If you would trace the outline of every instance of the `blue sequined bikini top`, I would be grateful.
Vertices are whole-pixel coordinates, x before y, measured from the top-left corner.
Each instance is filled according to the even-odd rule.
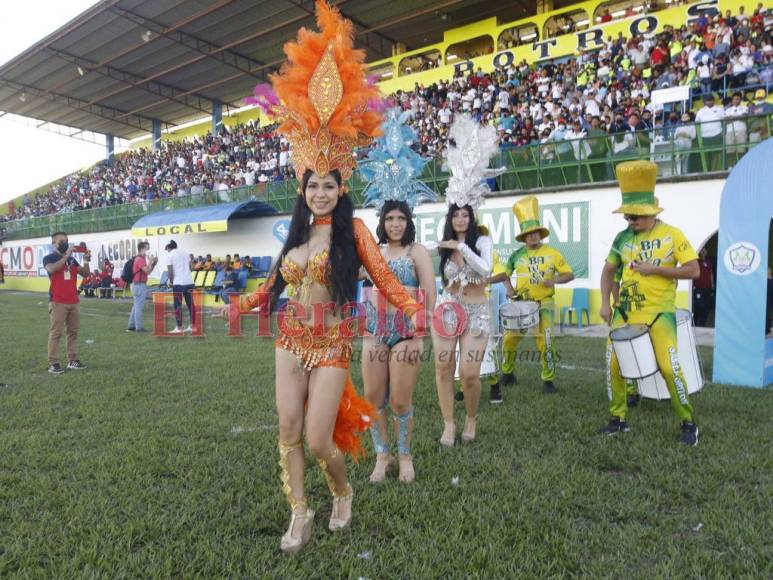
[[[416,275],[414,261],[410,254],[399,258],[387,260],[387,262],[391,270],[403,285],[409,287],[419,287],[419,282]]]

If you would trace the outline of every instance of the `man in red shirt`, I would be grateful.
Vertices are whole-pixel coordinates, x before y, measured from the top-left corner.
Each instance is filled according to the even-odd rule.
[[[714,277],[712,264],[711,260],[707,257],[707,251],[704,247],[699,253],[700,276],[693,281],[693,305],[694,323],[696,327],[705,327],[710,312],[714,305]]]
[[[99,285],[100,289],[100,298],[109,298],[107,289],[111,289],[113,282],[113,277],[114,267],[108,258],[105,257]]]
[[[49,365],[48,372],[54,374],[62,374],[64,370],[59,363],[59,344],[62,333],[66,326],[67,338],[68,369],[79,370],[87,368],[77,359],[76,343],[79,326],[79,317],[77,285],[77,276],[89,276],[90,251],[86,250],[84,254],[84,266],[80,266],[72,256],[73,248],[69,247],[67,233],[57,232],[52,235],[52,243],[54,251],[43,259],[43,264],[50,278],[49,302],[50,328],[48,342],[48,357]]]
[[[148,276],[156,266],[157,262],[156,256],[148,261],[147,254],[150,245],[147,241],[138,243],[138,255],[134,257],[134,261],[132,265],[132,275],[131,290],[133,298],[133,306],[129,318],[127,332],[146,332],[144,325],[144,307],[147,296],[147,284]]]

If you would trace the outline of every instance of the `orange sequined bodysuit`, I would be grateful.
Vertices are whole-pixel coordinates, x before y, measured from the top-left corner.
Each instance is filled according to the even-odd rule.
[[[276,341],[276,347],[293,353],[306,370],[322,367],[332,367],[348,369],[352,354],[352,331],[342,332],[349,323],[341,322],[325,328],[308,326],[295,317],[291,305],[285,311],[282,333]],[[376,242],[362,220],[354,217],[353,224],[356,250],[361,261],[374,283],[393,305],[409,317],[419,309],[419,305],[394,275],[383,257]],[[310,258],[305,269],[285,257],[278,271],[289,287],[288,292],[296,303],[308,306],[311,287],[315,282],[330,287],[330,269],[328,252],[324,250]],[[361,447],[354,431],[361,431],[360,417],[370,415],[365,411],[372,411],[368,403],[357,395],[348,377],[335,426],[334,439],[339,448],[355,456],[361,452]],[[262,308],[267,306],[275,277],[275,273],[269,280],[250,295],[243,297],[241,305],[242,309]]]

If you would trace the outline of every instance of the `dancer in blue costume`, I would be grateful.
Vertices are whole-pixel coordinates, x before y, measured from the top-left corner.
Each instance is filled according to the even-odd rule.
[[[363,178],[369,182],[364,192],[365,204],[374,206],[379,211],[379,223],[376,232],[383,256],[393,273],[414,297],[421,289],[427,313],[431,313],[434,306],[435,284],[432,260],[427,250],[415,241],[415,227],[413,221],[413,209],[419,202],[435,200],[435,193],[418,180],[427,161],[410,148],[416,137],[412,129],[404,124],[408,114],[392,108],[386,113],[382,136],[359,169]],[[368,335],[363,340],[362,371],[366,397],[377,410],[377,416],[370,430],[377,455],[376,463],[370,478],[371,482],[383,482],[394,462],[386,416],[386,404],[391,407],[397,450],[400,482],[412,482],[415,477],[411,451],[413,420],[413,394],[422,359],[423,339],[412,335],[407,318],[388,304],[386,297],[374,291],[365,303]]]

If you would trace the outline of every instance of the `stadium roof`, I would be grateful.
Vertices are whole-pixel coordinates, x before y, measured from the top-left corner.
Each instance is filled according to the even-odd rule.
[[[0,110],[70,127],[132,139],[151,132],[153,119],[157,118],[165,129],[212,114],[212,101],[221,101],[224,111],[243,106],[242,99],[283,62],[282,43],[295,36],[299,27],[313,24],[314,0],[102,0],[0,68]],[[356,25],[356,46],[366,49],[368,62],[391,56],[394,43],[404,43],[409,50],[440,41],[445,30],[495,15],[510,21],[534,12],[535,3],[524,0],[503,4],[493,0],[338,0],[335,4]]]

